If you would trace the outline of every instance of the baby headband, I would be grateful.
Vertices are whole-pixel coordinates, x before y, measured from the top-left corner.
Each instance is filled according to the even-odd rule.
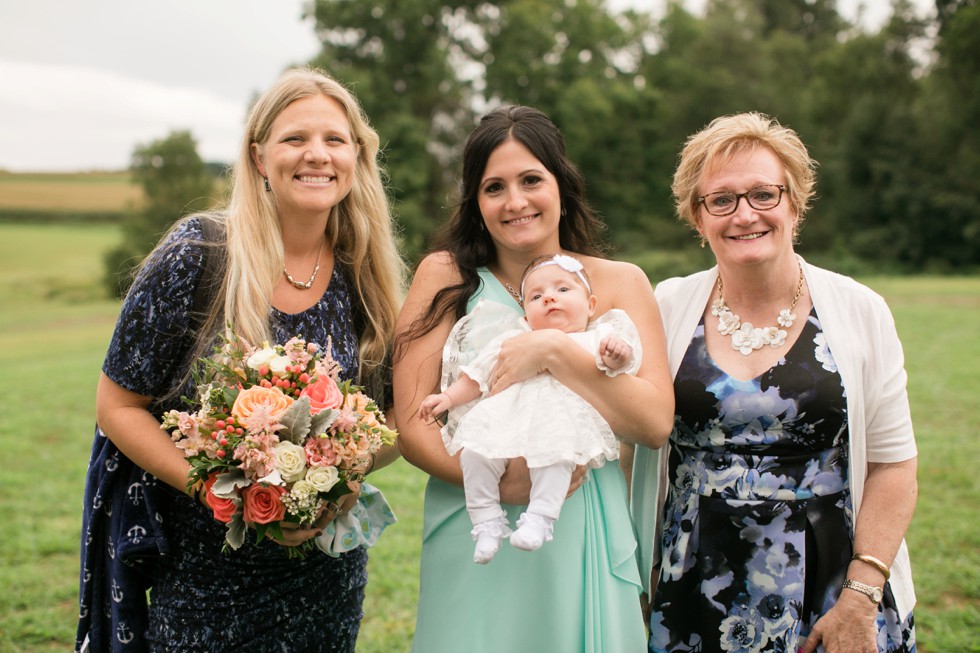
[[[575,274],[582,282],[589,294],[592,294],[591,286],[583,273],[584,267],[580,261],[570,256],[562,254],[554,254],[556,255],[542,261],[526,272],[523,277],[521,283],[520,294],[523,301],[526,279],[530,274],[539,269],[546,266],[555,265],[568,272]]]

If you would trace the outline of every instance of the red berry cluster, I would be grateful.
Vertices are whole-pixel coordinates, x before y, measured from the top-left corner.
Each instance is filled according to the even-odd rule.
[[[298,398],[303,388],[316,379],[306,372],[303,366],[297,364],[287,368],[286,373],[282,376],[271,374],[268,366],[262,366],[258,371],[260,377],[270,377],[260,379],[258,385],[266,388],[277,387],[286,395]]]
[[[236,436],[240,437],[244,435],[244,430],[233,417],[227,420],[220,419],[215,422],[215,429],[212,433],[212,438],[217,441],[221,448],[217,450],[215,455],[222,460],[233,454],[233,449],[237,446],[237,442],[232,442],[227,438]]]

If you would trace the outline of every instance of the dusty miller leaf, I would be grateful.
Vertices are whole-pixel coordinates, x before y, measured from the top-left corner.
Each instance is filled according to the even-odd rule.
[[[230,469],[224,473],[218,475],[211,489],[212,493],[216,496],[221,498],[234,500],[238,499],[237,488],[249,486],[251,482],[247,480],[243,471],[239,469]]]
[[[233,516],[227,527],[226,538],[227,543],[234,549],[238,549],[243,545],[246,528],[242,512],[236,512]]]
[[[310,431],[311,422],[310,409],[310,402],[308,397],[303,396],[296,400],[287,408],[280,421],[284,428],[278,432],[280,441],[288,440],[294,444],[300,445],[303,440]]]
[[[341,413],[333,409],[325,409],[312,417],[312,424],[309,432],[315,435],[324,434]]]

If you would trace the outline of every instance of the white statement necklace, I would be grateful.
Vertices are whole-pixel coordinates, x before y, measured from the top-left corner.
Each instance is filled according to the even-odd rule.
[[[283,272],[288,281],[295,287],[302,290],[310,289],[312,286],[320,269],[320,264],[323,248],[323,244],[322,241],[319,249],[316,262],[312,275],[308,282],[304,282],[298,281],[289,274],[284,263],[283,268]]]
[[[778,326],[762,327],[754,327],[750,322],[742,323],[738,315],[734,314],[726,304],[723,295],[723,283],[720,273],[718,279],[718,298],[712,305],[711,314],[719,319],[718,330],[722,335],[731,336],[731,347],[746,356],[766,345],[776,348],[784,344],[787,336],[786,329],[792,326],[796,318],[793,310],[801,296],[804,280],[802,266],[800,266],[800,274],[796,292],[789,307],[780,311],[776,320]]]

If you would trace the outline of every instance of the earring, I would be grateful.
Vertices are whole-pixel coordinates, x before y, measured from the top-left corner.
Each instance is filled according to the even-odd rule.
[[[268,178],[263,178],[265,192],[271,192],[271,187]]]
[[[703,234],[699,235],[700,241],[700,246],[703,250],[706,246],[707,240]]]

